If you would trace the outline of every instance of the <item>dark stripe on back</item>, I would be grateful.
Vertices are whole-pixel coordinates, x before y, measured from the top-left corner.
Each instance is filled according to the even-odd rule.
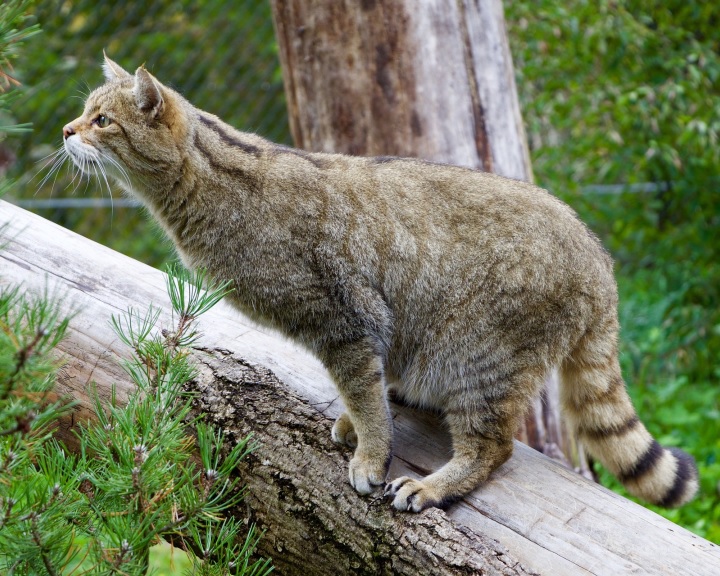
[[[421,164],[428,165],[445,166],[446,164],[429,160],[418,158],[409,157],[387,156],[378,156],[369,158],[369,161],[373,164],[384,164],[396,162],[401,162]]]
[[[374,164],[383,164],[392,162],[402,160],[402,158],[394,156],[375,156],[377,157],[372,157],[368,160]]]
[[[618,475],[618,479],[622,482],[630,480],[637,480],[654,468],[664,451],[661,445],[654,439],[644,454],[636,461],[631,470]]]
[[[326,163],[320,159],[315,157],[310,153],[304,150],[297,149],[281,145],[273,146],[273,152],[281,154],[290,154],[306,161],[321,169],[326,168]]]
[[[635,429],[640,423],[638,416],[634,414],[634,415],[624,422],[615,426],[592,428],[587,428],[581,425],[579,429],[580,434],[591,440],[596,440],[611,436],[621,436],[626,434]]]
[[[257,180],[246,171],[240,167],[228,166],[219,163],[211,153],[202,143],[197,132],[195,132],[193,145],[204,155],[211,167],[243,180],[239,184],[244,184],[248,190],[257,190]]]
[[[676,505],[684,494],[686,490],[687,483],[698,476],[696,465],[693,458],[683,451],[676,448],[669,448],[670,451],[676,459],[678,464],[674,483],[663,498],[658,504],[663,507],[672,507]]]
[[[367,158],[370,164],[384,164],[396,162],[409,162],[413,163],[433,166],[437,166],[457,168],[461,170],[476,171],[470,168],[469,168],[441,162],[419,158],[411,157],[387,156],[377,156]]]
[[[200,121],[206,126],[213,130],[226,144],[238,148],[244,152],[256,156],[260,156],[261,152],[260,148],[249,143],[243,141],[233,134],[229,134],[219,125],[212,119],[200,114],[199,117]]]

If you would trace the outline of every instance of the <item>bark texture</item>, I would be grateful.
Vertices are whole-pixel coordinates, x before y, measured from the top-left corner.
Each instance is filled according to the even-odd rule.
[[[411,156],[478,169],[521,180],[532,181],[532,170],[519,104],[501,0],[361,0],[272,0],[286,91],[291,129],[296,146],[307,150],[371,156],[384,155]],[[557,376],[551,376],[542,398],[535,401],[517,438],[569,466],[569,459],[576,460],[582,470],[587,470],[587,463],[578,459],[572,438],[561,424]]]
[[[412,156],[491,171],[514,178],[531,180],[532,172],[516,93],[511,59],[500,0],[399,0],[388,3],[374,0],[272,0],[287,96],[291,128],[296,145],[309,150],[366,155],[391,155]]]
[[[516,575],[531,574],[497,542],[468,528],[457,526],[437,508],[415,516],[394,512],[379,492],[368,498],[360,498],[345,480],[351,451],[335,446],[330,439],[332,421],[312,407],[286,386],[268,369],[253,365],[225,350],[214,349],[197,352],[193,358],[201,368],[200,375],[191,387],[198,392],[197,408],[206,418],[222,428],[235,441],[252,434],[259,448],[243,462],[238,472],[249,488],[246,504],[237,514],[242,515],[250,510],[252,519],[264,532],[260,553],[273,558],[278,574],[349,575],[446,575],[465,574]]]

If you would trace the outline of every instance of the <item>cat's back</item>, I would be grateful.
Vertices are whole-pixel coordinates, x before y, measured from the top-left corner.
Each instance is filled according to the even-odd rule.
[[[561,294],[570,304],[576,295],[589,295],[600,303],[613,302],[615,289],[611,260],[596,237],[587,229],[569,206],[533,184],[474,170],[415,159],[391,157],[361,157],[307,152],[269,144],[266,181],[274,183],[256,200],[279,217],[277,226],[292,226],[307,242],[307,248],[338,276],[357,275],[363,282],[380,287],[396,306],[410,310],[423,308],[429,313],[461,292],[482,290],[486,296],[521,294],[528,304]]]
[[[611,259],[597,238],[580,220],[569,206],[545,190],[529,183],[475,170],[411,159],[381,158],[361,159],[352,177],[361,182],[355,186],[366,192],[366,209],[373,214],[379,213],[391,223],[397,238],[404,234],[414,236],[426,259],[432,261],[434,254],[443,261],[487,266],[488,261],[497,261],[499,267],[509,273],[514,268],[525,271],[525,281],[531,281],[530,275],[584,273],[593,276],[596,282],[610,282],[614,284]]]
[[[373,191],[369,192],[368,202],[384,207],[387,224],[383,257],[389,270],[395,265],[404,272],[385,275],[385,291],[393,294],[400,316],[424,314],[429,318],[454,317],[459,313],[475,316],[474,320],[519,316],[549,321],[558,314],[574,318],[575,324],[585,324],[584,320],[613,307],[617,297],[611,259],[599,242],[568,205],[537,186],[483,172],[413,160],[377,159],[369,161]]]

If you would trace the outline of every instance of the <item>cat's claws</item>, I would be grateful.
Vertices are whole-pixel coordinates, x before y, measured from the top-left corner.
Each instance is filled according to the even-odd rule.
[[[387,484],[385,488],[384,495],[393,499],[392,506],[398,510],[406,511],[419,512],[430,507],[440,507],[442,500],[441,496],[431,487],[420,481],[404,476],[397,479]]]

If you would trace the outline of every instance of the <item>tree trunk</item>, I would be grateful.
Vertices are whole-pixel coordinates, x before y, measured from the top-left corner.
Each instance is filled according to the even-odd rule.
[[[240,520],[250,516],[265,532],[259,553],[272,557],[281,575],[418,574],[487,574],[618,575],[634,573],[709,576],[720,572],[720,549],[651,512],[580,477],[517,442],[513,457],[495,472],[486,483],[445,512],[433,509],[417,514],[395,512],[379,493],[364,498],[354,493],[347,480],[347,462],[352,454],[329,441],[332,421],[344,409],[325,369],[311,356],[279,337],[260,330],[223,302],[200,319],[200,329],[207,331],[193,357],[201,372],[190,388],[197,392],[197,408],[201,416],[223,428],[230,442],[251,432],[259,446],[238,470],[249,487],[245,504],[232,513]],[[62,422],[58,435],[72,445],[76,424],[91,416],[89,387],[94,381],[100,399],[109,399],[114,384],[120,402],[132,387],[119,362],[131,353],[110,329],[109,318],[132,306],[141,309],[150,303],[166,312],[160,319],[161,328],[172,328],[162,273],[0,200],[0,288],[19,283],[30,293],[58,295],[64,312],[76,312],[60,349],[65,361],[57,386],[58,393],[76,399],[78,408]],[[390,477],[423,475],[447,461],[450,441],[433,415],[393,405],[395,445]]]
[[[291,129],[296,146],[309,150],[371,156],[378,155],[411,156],[478,169],[521,180],[532,181],[532,170],[517,95],[501,0],[396,0],[389,2],[374,0],[272,0],[285,84]],[[544,392],[531,409],[517,437],[537,450],[566,463],[572,458],[586,472],[587,464],[571,454],[574,444],[560,420],[557,375],[552,374]]]

